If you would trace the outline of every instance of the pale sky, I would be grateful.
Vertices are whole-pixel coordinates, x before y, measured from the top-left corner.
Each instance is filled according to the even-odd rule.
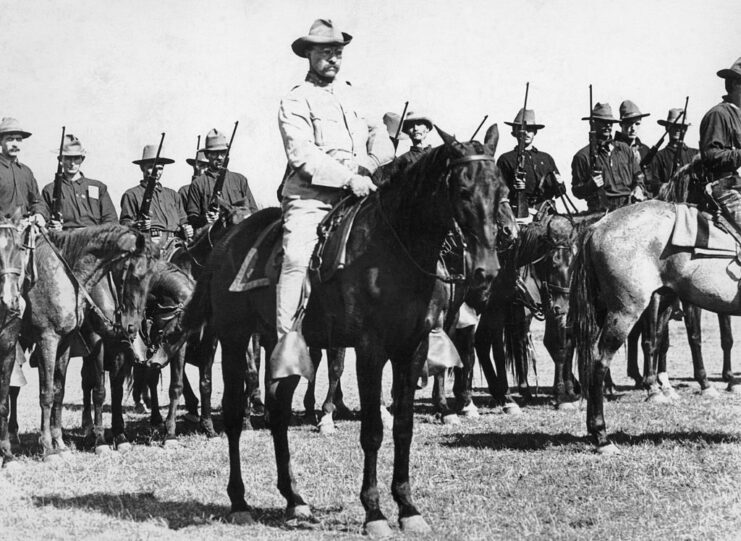
[[[358,1],[208,1],[177,0],[106,2],[99,0],[0,1],[0,116],[15,116],[33,136],[27,140],[20,159],[32,168],[41,188],[52,180],[61,125],[80,138],[88,153],[83,172],[107,183],[117,208],[122,193],[140,179],[139,169],[130,162],[140,157],[143,144],[158,142],[161,131],[167,133],[163,154],[178,161],[164,169],[163,183],[175,189],[190,181],[190,169],[183,161],[194,154],[196,138],[214,127],[229,133],[235,120],[240,120],[230,168],[246,175],[260,205],[276,205],[275,192],[286,165],[276,120],[280,97],[304,78],[308,62],[292,54],[290,42],[307,32],[314,18],[329,18],[354,38],[346,49],[340,74],[363,94],[367,112],[380,118],[386,110],[400,112],[406,99],[412,109],[427,111],[443,129],[467,140],[483,117],[500,124],[500,153],[515,146],[507,126],[523,103],[525,81],[531,82],[529,106],[546,128],[536,136],[535,146],[552,154],[569,186],[571,156],[587,142],[588,88],[593,83],[595,101],[611,103],[615,115],[622,99],[632,99],[648,116],[639,135],[651,147],[663,131],[655,122],[690,95],[688,145],[697,147],[699,119],[725,93],[716,71],[730,66],[741,54],[741,1],[467,1],[463,2],[376,0]]]

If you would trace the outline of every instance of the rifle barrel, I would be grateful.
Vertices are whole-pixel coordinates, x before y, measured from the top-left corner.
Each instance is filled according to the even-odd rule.
[[[393,142],[394,150],[396,151],[398,144],[401,131],[408,107],[409,101],[405,101],[402,114],[399,120],[399,124],[398,124],[395,136],[393,138]]]

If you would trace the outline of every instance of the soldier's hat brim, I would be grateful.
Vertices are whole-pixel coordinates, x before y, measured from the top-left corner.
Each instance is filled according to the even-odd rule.
[[[163,157],[159,157],[157,160],[157,165],[165,165],[175,163],[175,160]],[[148,159],[143,159],[132,161],[133,164],[140,165],[149,164],[154,162],[156,160],[153,158],[146,158]]]
[[[542,124],[533,124],[525,122],[525,127],[537,130],[543,129],[546,126]],[[506,122],[505,120],[504,124],[514,127],[520,127],[521,125],[520,123],[510,122]]]

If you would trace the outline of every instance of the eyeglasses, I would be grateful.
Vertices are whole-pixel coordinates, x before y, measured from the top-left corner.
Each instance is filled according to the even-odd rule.
[[[315,47],[314,51],[322,57],[325,58],[332,58],[330,57],[342,58],[343,52],[343,47]]]

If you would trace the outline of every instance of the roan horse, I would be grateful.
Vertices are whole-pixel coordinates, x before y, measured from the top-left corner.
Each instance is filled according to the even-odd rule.
[[[42,421],[40,442],[47,457],[53,454],[54,447],[61,452],[67,448],[62,438],[62,406],[70,343],[73,332],[79,329],[91,307],[89,297],[90,290],[107,273],[113,270],[121,303],[113,321],[103,312],[92,310],[92,314],[101,335],[132,342],[138,331],[145,304],[149,273],[150,258],[144,236],[129,228],[115,223],[62,232],[51,232],[37,243],[34,254],[37,276],[34,284],[27,293],[27,306],[22,334],[24,341],[36,343],[34,354],[38,360]]]
[[[586,231],[574,265],[571,291],[570,314],[573,325],[583,393],[587,400],[587,428],[600,452],[615,452],[617,448],[608,441],[603,412],[603,379],[613,357],[654,296],[658,294],[660,311],[666,312],[675,298],[714,312],[735,315],[741,314],[739,283],[728,271],[729,259],[694,258],[691,251],[673,246],[670,239],[674,228],[676,213],[674,204],[654,200],[621,208],[609,214]]]
[[[429,531],[429,527],[413,503],[409,478],[409,456],[413,424],[413,403],[416,380],[427,350],[427,336],[435,320],[428,310],[436,278],[436,265],[444,237],[456,221],[467,240],[474,266],[470,278],[478,303],[485,302],[489,284],[498,270],[495,210],[507,191],[493,158],[495,141],[486,147],[477,142],[460,143],[440,130],[445,144],[432,150],[369,198],[358,214],[347,244],[347,265],[325,283],[314,282],[303,324],[303,333],[309,345],[317,347],[355,347],[361,406],[361,443],[365,456],[361,500],[366,510],[365,529],[372,536],[388,536],[392,532],[381,510],[377,479],[377,455],[384,435],[380,410],[382,368],[391,358],[397,409],[393,430],[395,453],[392,493],[399,507],[400,524],[404,531]],[[267,209],[252,216],[229,233],[211,256],[211,269],[201,277],[183,319],[184,328],[195,330],[209,320],[221,341],[224,383],[223,416],[229,442],[230,476],[228,490],[233,521],[252,521],[244,495],[239,444],[242,427],[246,350],[251,333],[259,332],[268,352],[275,341],[275,289],[263,288],[241,293],[229,293],[229,287],[243,259],[263,230],[280,216],[278,209]],[[275,448],[279,490],[286,500],[288,518],[311,519],[311,511],[297,491],[291,467],[287,431],[291,413],[291,400],[300,375],[287,375],[271,362],[266,404]]]

